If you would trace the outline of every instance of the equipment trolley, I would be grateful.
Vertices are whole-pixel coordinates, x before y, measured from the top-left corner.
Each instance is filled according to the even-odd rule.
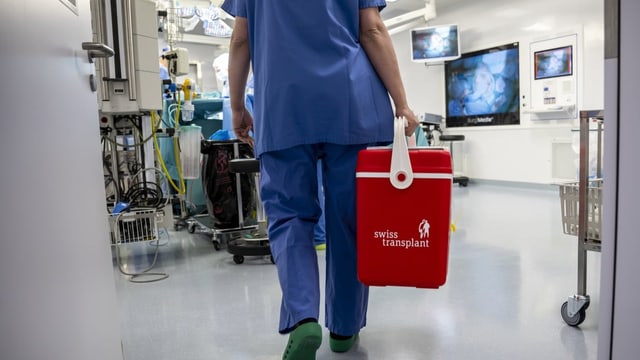
[[[587,292],[587,251],[601,251],[602,197],[602,188],[603,184],[601,156],[602,152],[602,134],[604,117],[602,110],[580,111],[579,181],[560,185],[560,193],[563,228],[565,234],[578,236],[577,292],[561,305],[561,314],[563,319],[568,325],[578,326],[586,319],[586,311],[590,303],[590,298]],[[595,178],[590,177],[590,158],[589,146],[592,121],[596,123],[597,148],[596,171]]]
[[[194,215],[188,223],[187,229],[189,233],[201,232],[211,236],[215,250],[219,250],[227,245],[230,240],[241,236],[244,232],[258,228],[251,214],[254,210],[253,190],[255,186],[254,181],[251,175],[234,173],[230,171],[230,161],[246,157],[253,157],[253,152],[249,145],[242,143],[238,140],[215,141],[203,140],[201,144],[201,153],[203,157],[201,172],[202,183],[207,209],[206,214]]]
[[[275,260],[271,255],[270,246],[268,240],[263,207],[257,187],[259,183],[259,160],[253,158],[253,150],[246,144],[242,143],[238,140],[220,141],[213,141],[203,140],[201,144],[201,152],[205,155],[201,171],[208,210],[206,216],[194,216],[187,229],[191,234],[199,230],[211,235],[215,249],[219,250],[224,246],[233,257],[233,261],[237,264],[243,263],[246,256],[269,256],[272,264]]]

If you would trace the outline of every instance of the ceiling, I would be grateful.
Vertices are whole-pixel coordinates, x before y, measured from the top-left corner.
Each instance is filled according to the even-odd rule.
[[[436,3],[436,12],[443,11],[457,5],[460,5],[468,0],[391,0],[387,0],[387,7],[383,10],[381,14],[384,20],[405,14],[409,12],[424,8],[427,1]],[[224,0],[183,0],[179,3],[183,5],[192,5],[212,4],[220,6]]]
[[[435,2],[436,4],[436,11],[444,10],[453,6],[458,5],[470,0],[394,0],[387,0],[387,6],[381,13],[384,20],[389,19],[406,13],[424,8],[426,1]],[[223,0],[184,0],[180,3],[212,3],[219,6],[222,4]]]
[[[471,5],[479,0],[387,0],[387,7],[380,13],[384,21],[395,18],[399,21],[398,17],[415,11],[425,9],[427,3],[435,3],[436,16],[450,12],[465,6]],[[392,25],[387,25],[396,28],[390,32],[395,33],[423,24],[424,22],[420,23],[420,18],[414,16],[407,19],[403,19]],[[218,6],[222,4],[224,0],[181,0],[180,3],[183,6],[192,6],[207,7],[211,4]],[[484,2],[498,2],[503,0],[481,0]],[[227,23],[232,26],[232,21],[228,18]],[[157,0],[160,1],[168,2],[172,0]]]
[[[385,21],[391,18],[405,14],[409,12],[425,8],[426,2],[435,2],[436,8],[436,13],[443,12],[456,6],[462,5],[466,0],[397,0],[392,2],[387,0],[387,7],[380,13]]]
[[[405,14],[405,13],[424,8],[425,6],[425,0],[398,0],[391,2],[387,0],[387,6],[381,13],[383,19],[387,20],[391,18]]]

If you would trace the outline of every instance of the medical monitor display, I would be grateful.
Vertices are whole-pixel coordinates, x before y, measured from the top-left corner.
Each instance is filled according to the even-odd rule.
[[[496,125],[511,125],[520,123],[519,101],[519,52],[518,43],[505,45],[464,54],[458,59],[445,63],[446,104],[446,127],[454,127]]]
[[[411,30],[411,41],[412,61],[417,62],[433,62],[451,60],[456,59],[460,57],[458,25],[439,25],[418,29]]]
[[[534,62],[535,80],[572,75],[573,71],[572,46],[564,47],[540,51],[534,53]]]

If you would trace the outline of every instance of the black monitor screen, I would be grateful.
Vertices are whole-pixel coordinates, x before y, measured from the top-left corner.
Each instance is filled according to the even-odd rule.
[[[572,66],[572,45],[564,47],[540,51],[534,53],[534,62],[535,78],[536,80],[541,79],[572,75],[573,71]]]
[[[518,42],[508,45],[500,46],[464,54],[459,59],[446,62],[445,67],[446,97],[447,106],[446,111],[446,127],[455,127],[491,125],[504,125],[519,124],[520,120],[519,103],[519,53]]]
[[[460,57],[458,27],[457,25],[441,25],[411,30],[411,41],[412,61],[417,62],[443,61],[455,59]]]

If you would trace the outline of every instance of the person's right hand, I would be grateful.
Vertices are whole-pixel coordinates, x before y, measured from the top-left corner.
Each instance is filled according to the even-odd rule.
[[[254,139],[250,135],[250,133],[253,129],[253,119],[249,111],[245,108],[241,111],[232,111],[232,123],[234,132],[237,138],[241,141],[248,144],[253,148],[254,146]]]
[[[405,128],[405,135],[410,136],[414,134],[415,130],[420,124],[420,123],[416,115],[408,107],[404,108],[396,109],[396,117],[400,118],[403,117],[407,120],[407,125]]]

